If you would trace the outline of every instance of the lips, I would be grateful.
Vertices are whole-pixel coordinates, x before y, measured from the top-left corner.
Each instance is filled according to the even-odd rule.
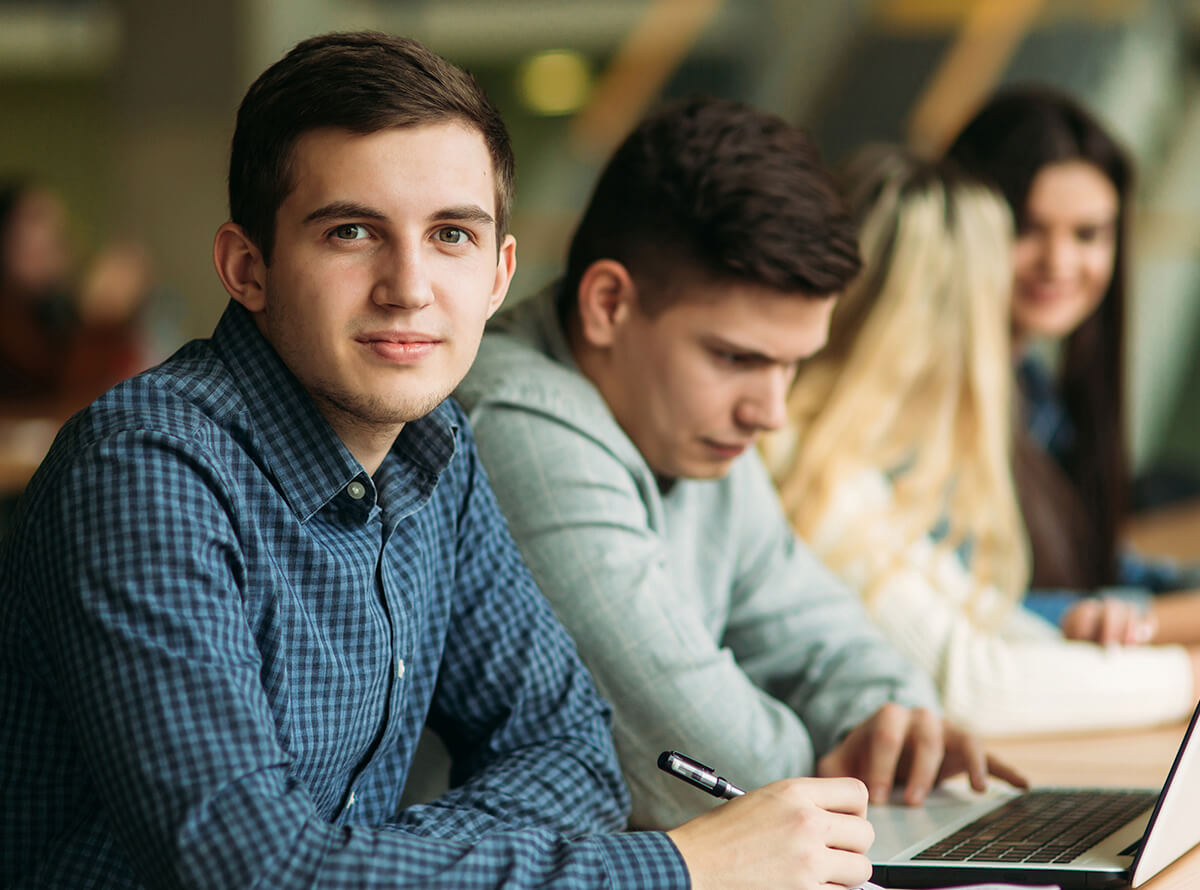
[[[441,339],[432,335],[416,332],[377,331],[360,335],[354,339],[378,357],[393,363],[409,363],[419,361],[429,356],[441,343]]]
[[[729,443],[706,439],[702,441],[709,449],[724,459],[734,459],[744,452],[753,442],[737,443]]]
[[[1070,286],[1049,286],[1026,285],[1020,289],[1019,297],[1028,302],[1041,304],[1056,302],[1074,297],[1078,289]]]

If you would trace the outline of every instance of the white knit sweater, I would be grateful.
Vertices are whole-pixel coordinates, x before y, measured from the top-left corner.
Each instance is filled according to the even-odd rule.
[[[1190,663],[1184,648],[1176,646],[1107,647],[1065,640],[1054,627],[1024,608],[1015,607],[1001,627],[989,630],[967,614],[974,583],[958,555],[938,547],[927,537],[910,544],[903,541],[887,518],[894,509],[892,489],[882,473],[867,471],[842,483],[808,542],[820,557],[853,543],[860,556],[837,571],[860,594],[873,589],[870,613],[896,646],[935,678],[948,717],[985,736],[1140,726],[1184,719],[1195,704]],[[982,590],[984,601],[998,602],[998,590]]]

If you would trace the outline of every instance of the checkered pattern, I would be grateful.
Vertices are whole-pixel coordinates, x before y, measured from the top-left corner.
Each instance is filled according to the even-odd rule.
[[[364,474],[240,307],[231,303],[212,340],[192,343],[160,367],[111,391],[65,427],[26,494],[0,559],[0,886],[315,887],[685,887],[689,881],[677,852],[662,834],[617,834],[629,806],[609,737],[609,712],[511,544],[458,407],[449,402],[407,426],[374,478]],[[452,753],[454,790],[434,803],[401,811],[398,804],[418,735],[427,718]]]

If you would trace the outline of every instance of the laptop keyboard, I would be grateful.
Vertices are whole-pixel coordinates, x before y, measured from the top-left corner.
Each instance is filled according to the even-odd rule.
[[[1060,790],[1027,791],[915,855],[916,860],[996,862],[1061,863],[1069,862],[1132,819],[1153,806],[1158,792],[1132,791]]]

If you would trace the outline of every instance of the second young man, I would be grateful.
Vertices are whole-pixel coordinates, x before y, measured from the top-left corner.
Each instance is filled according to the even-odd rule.
[[[729,101],[699,99],[666,108],[637,126],[605,168],[573,239],[563,280],[496,321],[457,396],[469,411],[481,454],[521,551],[615,710],[614,737],[633,800],[631,825],[669,827],[711,806],[710,798],[657,772],[655,759],[664,749],[679,748],[750,788],[799,774],[850,775],[866,781],[873,800],[886,799],[894,783],[904,784],[907,802],[917,803],[939,778],[965,768],[978,789],[989,771],[1017,780],[1018,776],[988,759],[975,741],[942,721],[930,681],[883,640],[855,596],[828,572],[790,530],[753,444],[760,435],[783,425],[785,396],[799,362],[823,346],[836,295],[859,270],[856,233],[806,134],[775,117]]]

